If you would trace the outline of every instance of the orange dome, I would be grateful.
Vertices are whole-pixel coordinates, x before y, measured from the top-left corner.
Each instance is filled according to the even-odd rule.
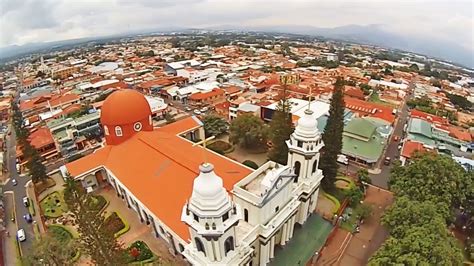
[[[106,98],[101,109],[101,115],[100,120],[103,125],[128,125],[148,118],[152,113],[148,102],[143,94],[134,90],[126,89],[114,92]]]

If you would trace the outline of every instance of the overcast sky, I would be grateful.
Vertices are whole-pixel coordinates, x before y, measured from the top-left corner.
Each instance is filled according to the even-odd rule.
[[[473,33],[474,29],[473,0],[433,0],[429,1],[407,0],[400,1],[386,0],[353,0],[349,1],[327,0],[322,1],[314,0],[252,0],[81,0],[0,0],[0,47],[15,44],[19,45],[32,42],[52,41],[114,34],[134,30],[161,28],[169,26],[192,27],[201,27],[225,25],[263,26],[274,25],[304,25],[322,27],[334,27],[355,24],[359,25],[378,24],[385,30],[407,36],[425,37],[457,43],[474,52]]]

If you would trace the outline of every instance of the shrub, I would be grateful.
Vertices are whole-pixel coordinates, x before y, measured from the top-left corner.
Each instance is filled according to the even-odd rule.
[[[207,148],[208,148],[220,154],[224,154],[229,152],[233,147],[232,145],[224,141],[218,140],[208,145]]]
[[[99,211],[103,209],[107,202],[104,197],[100,195],[96,195],[96,196],[91,197],[91,202],[90,200],[89,205],[93,211]]]
[[[138,261],[142,261],[150,259],[154,256],[152,252],[149,248],[145,242],[139,240],[132,243],[128,249],[127,248],[130,259],[130,262]]]
[[[125,225],[121,218],[120,218],[116,212],[113,212],[112,214],[105,219],[103,226],[104,226],[109,230],[115,234],[125,228]]]
[[[253,161],[249,160],[245,160],[242,164],[247,166],[253,169],[257,169],[258,168],[258,164]]]
[[[56,238],[60,241],[62,242],[66,242],[71,240],[73,237],[71,232],[70,232],[65,228],[61,226],[57,225],[49,225],[48,227],[48,231]]]

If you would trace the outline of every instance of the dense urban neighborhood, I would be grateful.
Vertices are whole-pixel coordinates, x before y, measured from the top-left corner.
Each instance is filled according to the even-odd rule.
[[[0,67],[0,159],[2,200],[0,207],[1,255],[0,265],[124,265],[128,264],[191,265],[458,265],[474,262],[474,70],[423,55],[374,46],[292,34],[196,30],[192,32],[161,33],[104,39],[50,48],[9,60]]]

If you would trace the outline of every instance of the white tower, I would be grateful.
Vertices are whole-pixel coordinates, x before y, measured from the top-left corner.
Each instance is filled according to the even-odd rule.
[[[320,151],[324,144],[322,140],[321,135],[317,128],[317,120],[309,105],[303,116],[298,121],[295,130],[286,142],[289,149],[288,160],[288,166],[292,167],[296,176],[294,180],[295,184],[295,189],[300,189],[303,196],[300,197],[301,203],[297,221],[301,224],[305,222],[309,214],[314,211],[319,191],[319,185],[322,178],[322,172],[319,168]]]
[[[206,265],[219,264],[227,264],[234,260],[238,253],[235,251],[236,247],[235,227],[241,217],[241,210],[232,202],[231,198],[223,186],[223,182],[221,178],[215,174],[213,165],[209,163],[205,163],[199,166],[200,174],[194,181],[193,190],[189,203],[184,206],[181,219],[189,226],[191,244],[187,245],[183,253],[192,264]]]

